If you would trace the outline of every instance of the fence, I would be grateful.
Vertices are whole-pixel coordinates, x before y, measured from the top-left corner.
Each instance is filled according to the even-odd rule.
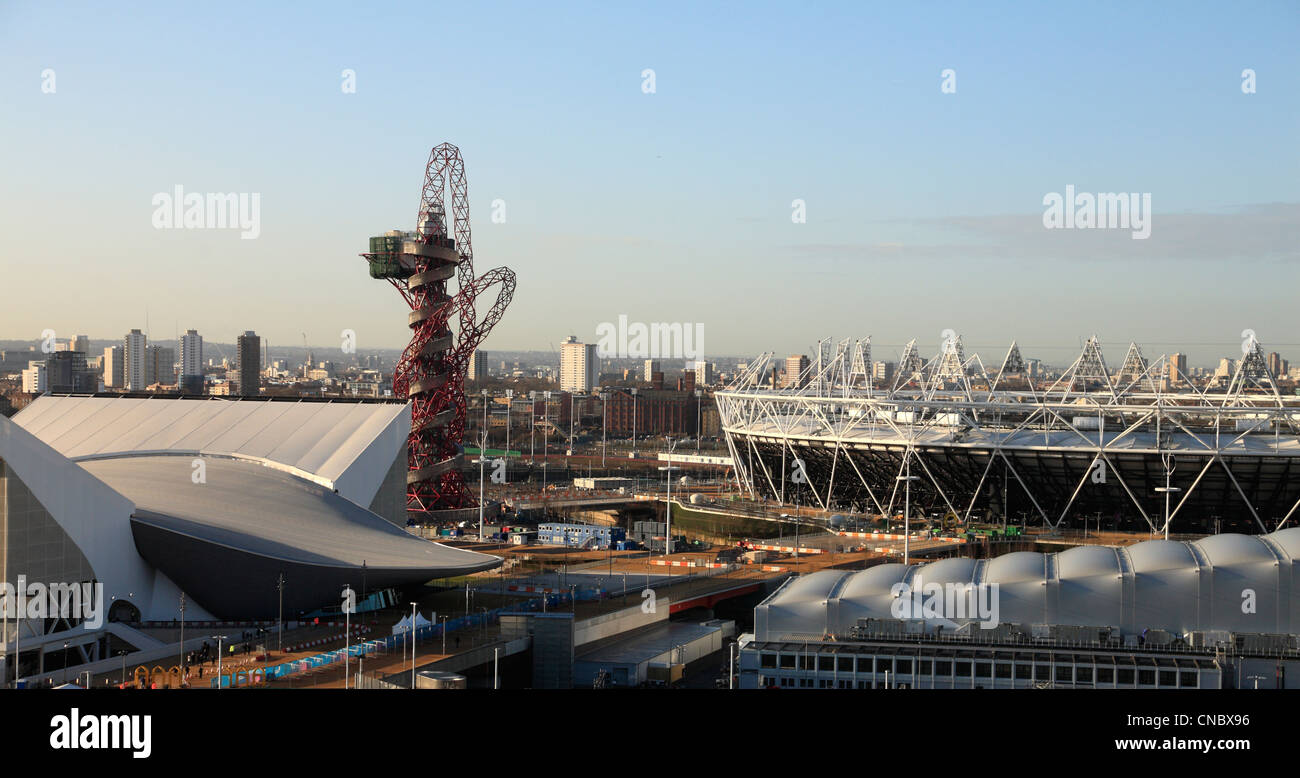
[[[264,668],[264,677],[268,682],[343,662],[345,654],[350,658],[358,658],[399,649],[409,639],[406,632],[360,642],[350,646]],[[543,610],[542,599],[530,599],[518,604],[446,620],[439,624],[426,625],[415,630],[415,642],[428,641],[458,630],[475,628],[498,622],[501,613]],[[251,685],[252,681],[245,683],[232,673],[223,673],[220,678],[214,678],[210,683],[210,688],[228,688]],[[570,592],[544,594],[547,609],[571,601]],[[594,589],[577,592],[577,600],[583,601],[601,598],[606,592]]]

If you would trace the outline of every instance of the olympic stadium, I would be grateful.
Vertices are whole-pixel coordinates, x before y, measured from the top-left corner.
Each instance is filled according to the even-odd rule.
[[[777,388],[771,353],[751,363],[716,400],[741,487],[753,497],[886,516],[899,515],[909,503],[913,515],[957,522],[994,521],[1078,527],[1088,520],[1116,530],[1189,533],[1227,531],[1262,533],[1286,526],[1300,506],[1300,398],[1281,394],[1257,340],[1248,341],[1233,373],[1216,389],[1201,389],[1167,356],[1148,361],[1137,344],[1131,344],[1118,369],[1109,368],[1096,337],[1089,338],[1078,357],[1054,380],[1033,380],[1015,342],[993,370],[976,354],[967,357],[960,336],[951,335],[932,359],[923,360],[914,341],[907,344],[892,381],[873,386],[870,340],[822,341],[809,365],[783,388]]]

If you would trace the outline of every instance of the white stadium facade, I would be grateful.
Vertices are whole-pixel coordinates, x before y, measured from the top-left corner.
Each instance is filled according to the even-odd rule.
[[[275,620],[280,606],[279,577],[284,575],[284,618],[337,604],[344,585],[375,591],[494,568],[499,559],[418,539],[404,530],[409,405],[404,402],[259,398],[192,398],[120,395],[45,396],[36,399],[11,419],[0,418],[0,582],[16,594],[20,579],[45,585],[103,584],[103,625],[76,618],[25,618],[6,597],[3,640],[6,678],[14,678],[14,645],[22,650],[21,676],[40,674],[47,655],[71,643],[84,663],[104,659],[110,639],[139,646],[150,641],[127,625],[178,620],[181,593],[186,594],[186,620]]]

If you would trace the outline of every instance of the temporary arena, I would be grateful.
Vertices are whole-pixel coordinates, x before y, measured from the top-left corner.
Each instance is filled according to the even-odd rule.
[[[1270,373],[1260,343],[1250,337],[1232,375],[1215,390],[1198,388],[1167,356],[1148,361],[1132,343],[1118,369],[1109,368],[1095,336],[1057,379],[1032,380],[1015,342],[994,371],[976,355],[966,356],[960,336],[949,333],[938,354],[926,362],[913,341],[907,344],[889,385],[872,387],[870,339],[821,343],[807,369],[787,388],[777,388],[772,354],[761,355],[716,400],[741,487],[753,496],[824,508],[894,516],[909,502],[913,515],[954,522],[995,521],[1078,527],[1089,521],[1118,530],[1263,533],[1285,527],[1300,506],[1300,397],[1282,395]]]
[[[826,570],[790,579],[755,609],[755,631],[742,651],[742,685],[749,687],[879,688],[900,685],[918,688],[1018,688],[1041,686],[1104,688],[1300,688],[1300,527],[1263,535],[1220,534],[1189,542],[1150,540],[1124,548],[1081,546],[1053,554],[1014,552],[990,559],[950,558],[923,565],[884,564],[859,571]]]
[[[409,406],[406,402],[198,398],[116,395],[39,397],[10,420],[0,417],[0,539],[4,548],[1,580],[14,587],[19,578],[44,584],[102,583],[106,625],[177,620],[183,591],[188,621],[273,619],[338,605],[345,585],[358,592],[420,584],[434,578],[471,573],[499,565],[496,557],[448,547],[415,537],[404,530]],[[25,665],[41,666],[29,653],[70,640],[89,662],[106,642],[75,619],[22,620],[19,628],[10,616],[5,622],[5,656],[10,654],[17,631]]]

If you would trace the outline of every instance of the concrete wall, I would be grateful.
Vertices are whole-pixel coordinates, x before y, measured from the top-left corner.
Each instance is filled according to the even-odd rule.
[[[644,601],[639,605],[582,621],[575,625],[574,646],[581,646],[587,643],[624,633],[662,621],[667,621],[669,614],[669,601],[667,597],[661,596],[655,599],[654,613],[644,613],[642,607],[649,601]]]

